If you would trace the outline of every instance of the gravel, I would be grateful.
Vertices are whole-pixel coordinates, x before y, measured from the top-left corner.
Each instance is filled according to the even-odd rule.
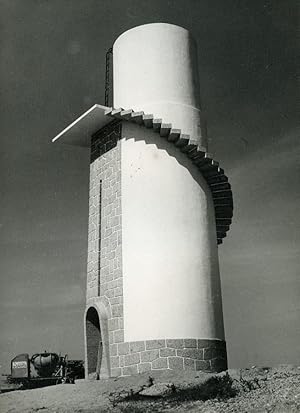
[[[233,380],[232,388],[236,391],[236,396],[223,400],[212,399],[206,400],[200,400],[203,395],[200,391],[193,394],[193,400],[183,400],[176,395],[183,391],[197,388],[206,383],[214,375],[202,373],[200,374],[168,372],[157,372],[151,375],[154,380],[154,388],[149,387],[149,375],[144,374],[132,377],[95,381],[78,380],[75,384],[65,384],[42,388],[0,394],[0,413],[30,413],[34,412],[51,413],[107,413],[111,412],[122,413],[162,412],[173,413],[188,412],[196,413],[244,413],[289,413],[300,412],[300,367],[292,366],[280,366],[276,368],[256,367],[251,369],[235,370],[229,370],[228,374]],[[177,393],[170,394],[170,385]],[[225,373],[221,373],[213,377],[223,377]]]

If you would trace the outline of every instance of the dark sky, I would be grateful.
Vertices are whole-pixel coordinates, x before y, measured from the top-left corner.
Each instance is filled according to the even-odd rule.
[[[296,119],[297,109],[296,56],[296,1],[233,0],[118,0],[0,0],[1,95],[0,110],[0,172],[1,176],[0,247],[1,302],[0,315],[0,363],[7,372],[10,359],[18,353],[48,350],[66,353],[72,358],[83,358],[83,317],[85,293],[88,205],[89,153],[86,149],[51,144],[51,138],[95,103],[104,104],[105,52],[122,32],[137,25],[154,22],[167,22],[180,25],[191,31],[198,43],[199,65],[202,105],[207,113],[211,152],[228,174],[233,188],[235,207],[232,229],[219,249],[223,295],[225,327],[230,367],[300,362],[300,281],[299,277],[300,247],[300,166],[300,142]]]

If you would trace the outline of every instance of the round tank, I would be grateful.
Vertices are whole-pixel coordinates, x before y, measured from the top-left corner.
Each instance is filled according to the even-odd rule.
[[[115,41],[113,48],[113,107],[118,108],[131,109],[151,114],[158,118],[162,118],[164,123],[172,123],[173,128],[181,129],[182,133],[190,135],[193,139],[198,140],[199,144],[206,147],[206,137],[201,135],[200,114],[200,97],[197,62],[197,50],[195,42],[187,30],[172,24],[160,23],[154,23],[136,27],[125,32]]]
[[[44,352],[46,353],[41,353],[33,355],[31,359],[31,361],[33,364],[39,375],[44,377],[51,376],[51,374],[55,371],[57,364],[59,360],[59,356],[55,353],[50,353]]]

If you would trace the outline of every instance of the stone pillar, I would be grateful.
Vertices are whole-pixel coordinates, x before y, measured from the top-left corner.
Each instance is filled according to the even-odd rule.
[[[102,353],[103,361],[98,360],[98,364],[107,363],[102,376],[114,374],[122,372],[116,372],[110,362],[110,355],[115,353],[117,343],[124,341],[123,318],[123,292],[122,269],[122,241],[121,234],[122,230],[121,213],[121,156],[120,147],[121,123],[117,121],[112,123],[94,135],[91,141],[89,212],[88,247],[86,306],[87,310],[92,306],[98,309],[100,324],[100,332],[105,349]],[[89,331],[87,327],[85,332],[86,350],[86,362],[88,367],[87,347],[89,338]]]

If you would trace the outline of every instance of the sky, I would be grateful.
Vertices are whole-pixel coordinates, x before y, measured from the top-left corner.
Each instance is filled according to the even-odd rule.
[[[25,0],[0,0],[0,284],[0,372],[8,372],[11,359],[17,354],[27,352],[31,354],[45,350],[66,353],[72,358],[84,358],[83,326],[87,249],[89,151],[84,148],[52,144],[50,139],[95,103],[104,104],[105,53],[121,33],[140,24],[162,22],[177,24],[191,31],[198,44],[199,71],[202,107],[206,111],[209,137],[209,151],[225,170],[232,185],[235,207],[232,228],[219,249],[225,328],[230,368],[275,365],[286,363],[299,364],[300,350],[300,213],[300,143],[297,125],[296,40],[296,2],[289,0],[164,0]]]

